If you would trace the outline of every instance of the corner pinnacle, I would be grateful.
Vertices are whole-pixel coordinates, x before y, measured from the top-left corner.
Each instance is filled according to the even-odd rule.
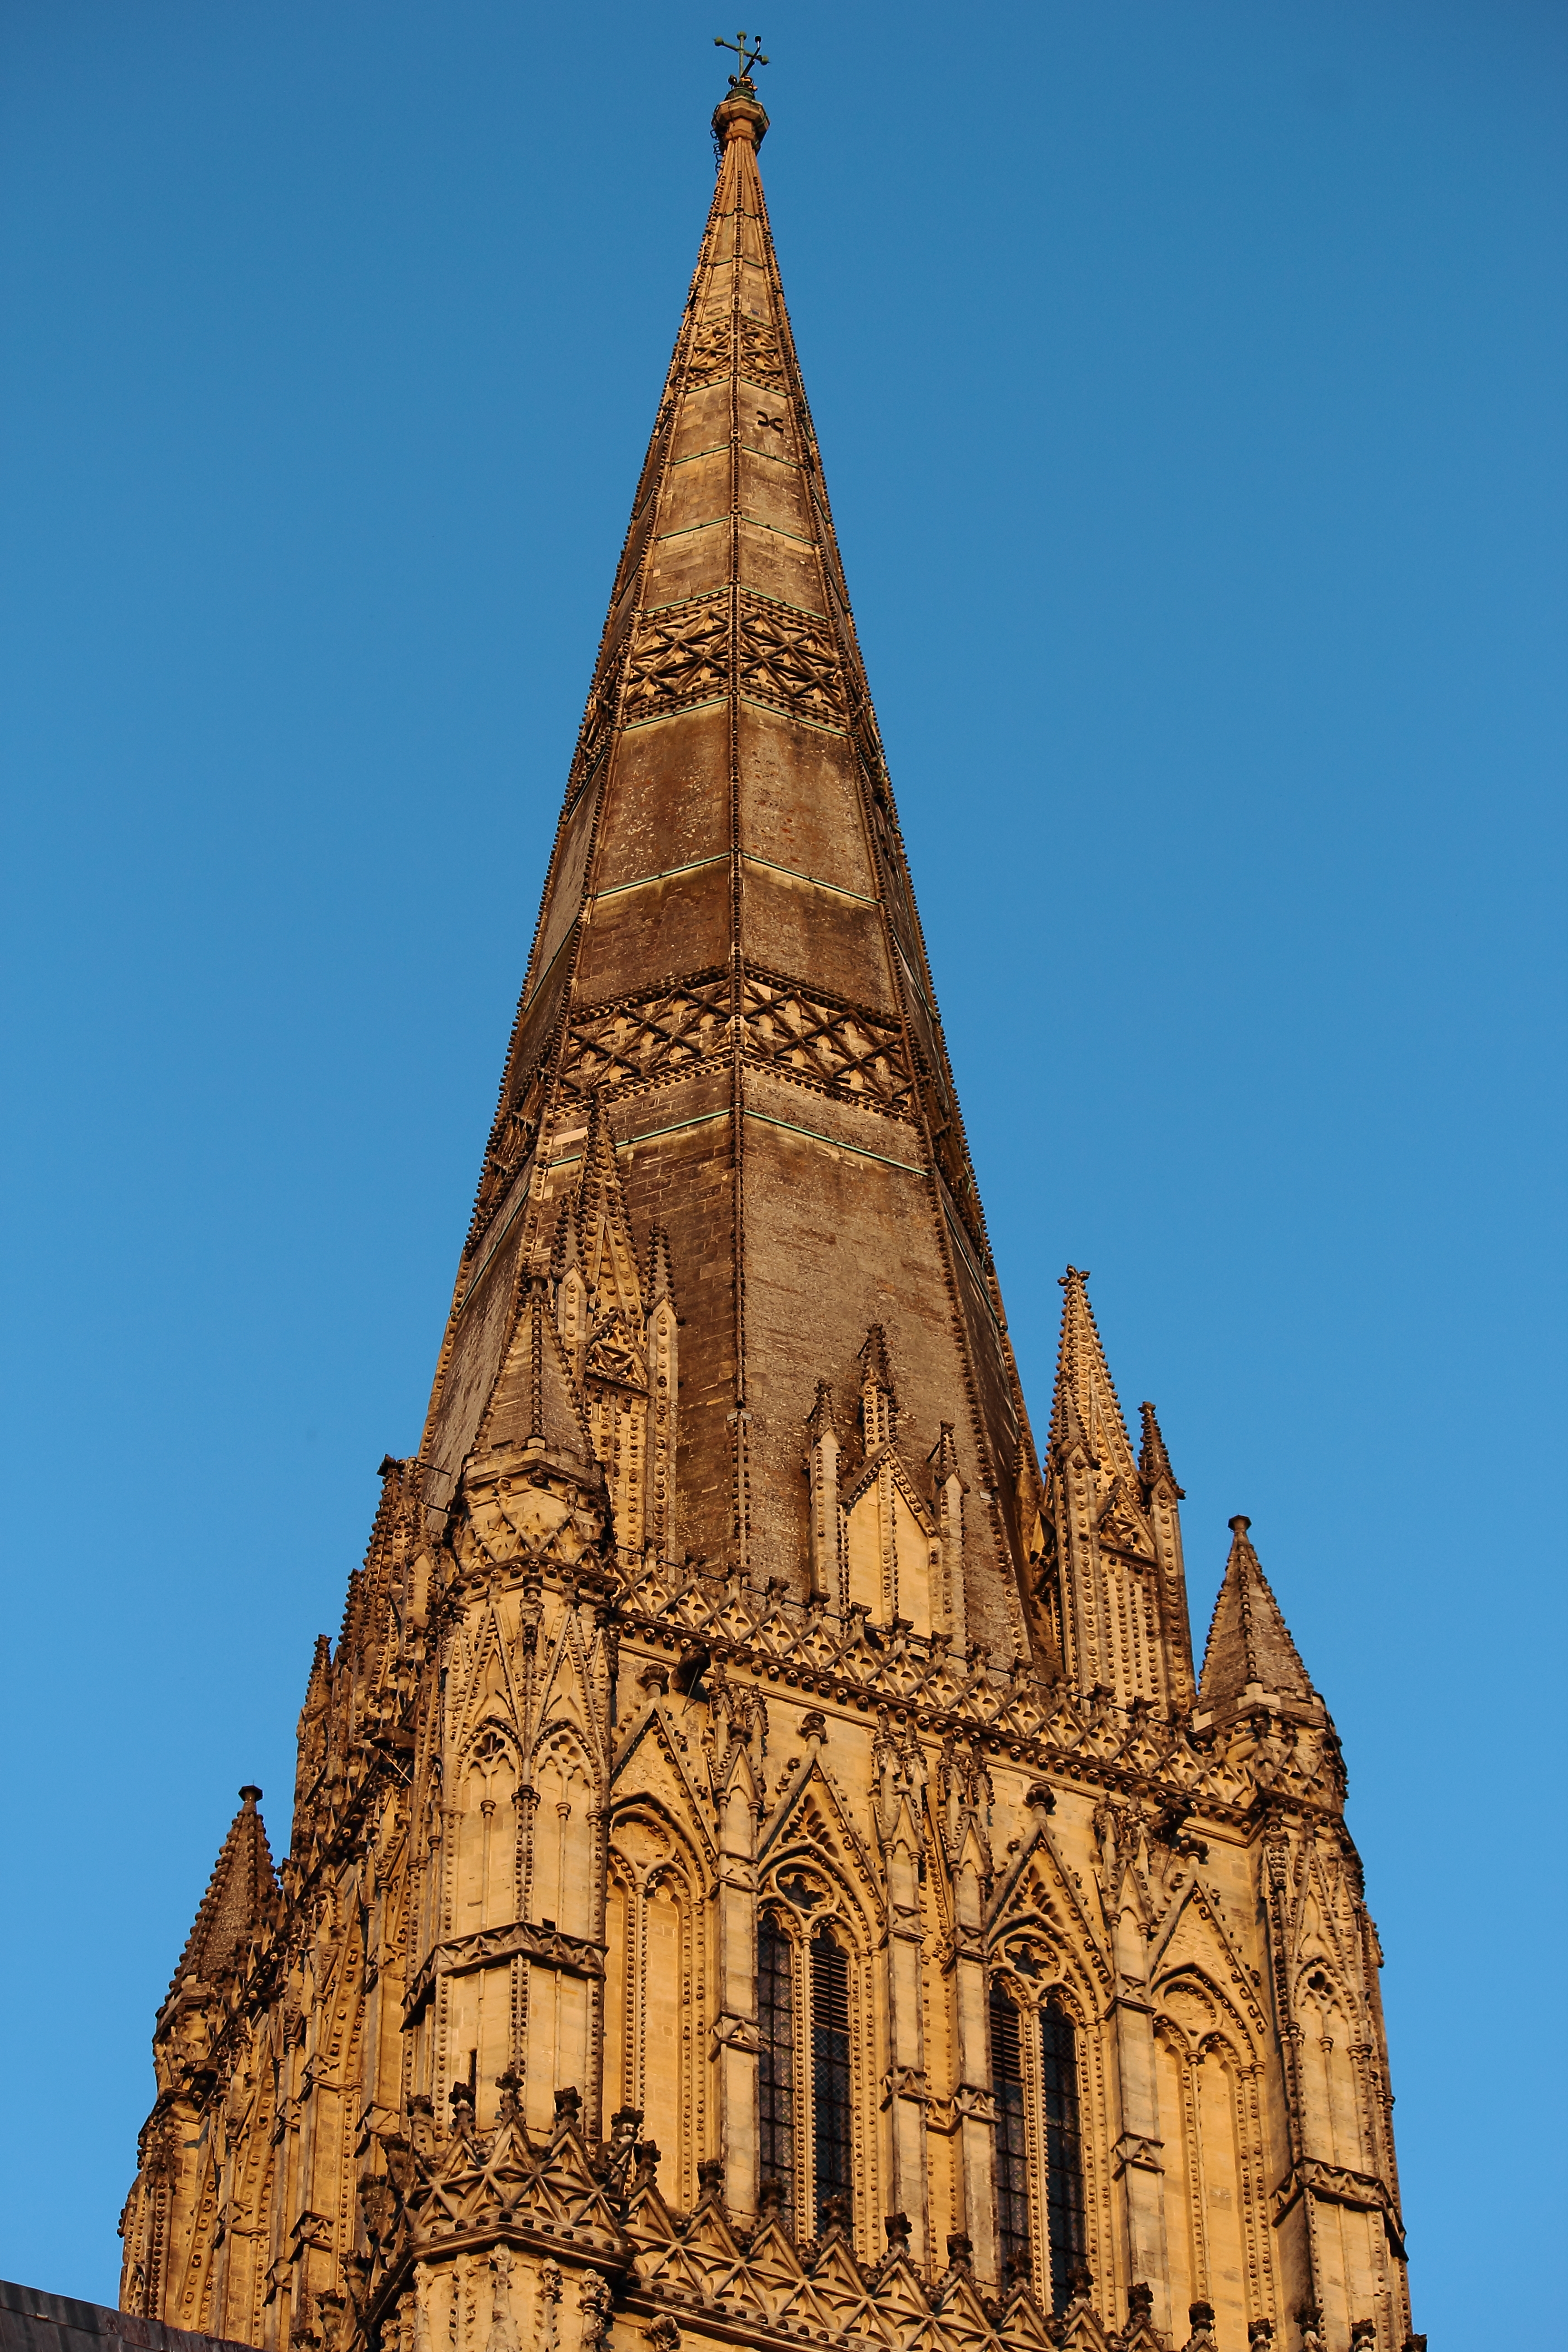
[[[1249,1538],[1250,1518],[1239,1513],[1228,1520],[1234,1540],[1213,1614],[1199,1685],[1199,1706],[1211,1709],[1234,1705],[1252,1690],[1306,1703],[1317,1696]]]

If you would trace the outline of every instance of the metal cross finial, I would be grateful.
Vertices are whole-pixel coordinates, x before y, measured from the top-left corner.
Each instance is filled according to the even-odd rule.
[[[761,51],[759,36],[754,38],[752,46],[748,49],[748,34],[742,28],[734,41],[728,41],[720,37],[714,37],[714,45],[735,51],[741,72],[731,79],[737,83],[749,82],[752,68],[758,65],[766,66],[770,61]]]

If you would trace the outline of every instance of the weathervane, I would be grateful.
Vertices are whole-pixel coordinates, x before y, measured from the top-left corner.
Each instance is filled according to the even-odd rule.
[[[741,68],[740,74],[730,77],[733,87],[750,86],[752,67],[759,65],[766,66],[770,61],[761,51],[759,36],[748,50],[748,34],[742,28],[734,41],[727,41],[721,37],[714,37],[714,45],[735,51]]]

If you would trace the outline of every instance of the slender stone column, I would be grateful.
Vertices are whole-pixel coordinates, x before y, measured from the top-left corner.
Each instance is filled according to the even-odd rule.
[[[1110,2005],[1115,2034],[1121,2130],[1113,2148],[1115,2176],[1121,2187],[1130,2280],[1155,2284],[1158,2298],[1166,2298],[1163,2145],[1159,2130],[1152,2007],[1147,1996],[1146,1944],[1142,1920],[1124,1904],[1115,1922],[1116,1992]],[[1156,2323],[1169,2329],[1174,2323],[1169,2311],[1156,2307]]]
[[[892,2210],[905,2214],[910,2224],[910,2252],[918,2266],[929,2261],[925,2147],[925,2104],[927,2094],[921,1977],[922,1936],[919,1909],[919,1855],[908,1834],[897,1834],[886,1853],[889,1925],[886,1956],[889,2065],[885,2094],[890,2119],[890,2185]],[[905,1832],[909,1819],[907,1808],[900,1808],[899,1832]]]
[[[737,1748],[719,1807],[719,1869],[715,1895],[718,1932],[718,2006],[714,2021],[712,2054],[716,2079],[716,2116],[727,2205],[735,2214],[749,2215],[756,2210],[758,2152],[758,2043],[756,2012],[756,1946],[755,1793],[744,1748]]]
[[[982,1886],[977,1857],[967,1850],[961,1856],[954,1876],[955,1944],[953,1996],[958,2065],[954,2101],[963,2200],[962,2228],[971,2240],[975,2273],[982,2281],[994,2282],[998,2276],[994,2221],[994,2108],[991,2091],[986,1977],[982,1921]]]

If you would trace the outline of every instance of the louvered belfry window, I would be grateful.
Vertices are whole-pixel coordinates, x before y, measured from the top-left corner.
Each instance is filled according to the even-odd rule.
[[[795,1996],[792,1941],[771,1915],[763,1914],[758,1927],[760,2179],[782,2184],[786,2221],[793,2210],[795,2154]]]
[[[1041,2011],[1042,2098],[1047,2140],[1047,2199],[1053,2311],[1064,2312],[1070,2298],[1069,2275],[1085,2259],[1084,2202],[1075,2029],[1066,2011],[1053,2001]]]
[[[1017,2009],[1002,1986],[993,1985],[990,2000],[993,2093],[995,2110],[995,2189],[999,2251],[1004,2283],[1012,2275],[1027,2278],[1030,2269],[1030,2238],[1024,2074],[1023,2023]]]
[[[827,1927],[823,1927],[813,1936],[810,1946],[810,2005],[815,2205],[817,2228],[822,2227],[825,2205],[831,2197],[850,2198],[851,2190],[850,2074],[847,1958]]]

